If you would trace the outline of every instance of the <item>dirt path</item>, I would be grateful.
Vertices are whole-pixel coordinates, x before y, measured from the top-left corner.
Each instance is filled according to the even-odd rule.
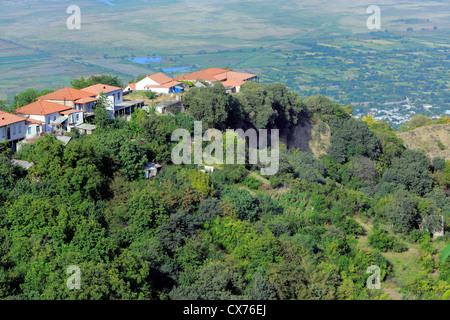
[[[364,231],[364,235],[359,235],[357,239],[358,242],[362,248],[369,248],[369,245],[367,241],[368,237],[368,236],[372,231],[373,227],[371,224],[365,223],[363,222],[359,216],[355,216],[355,221],[361,225],[363,227]]]
[[[255,172],[251,172],[250,175],[251,176],[258,180],[264,184],[268,186],[270,186],[271,185],[269,180],[265,178],[264,178],[260,175]]]

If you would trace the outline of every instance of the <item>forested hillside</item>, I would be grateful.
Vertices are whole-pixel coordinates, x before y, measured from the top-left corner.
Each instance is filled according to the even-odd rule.
[[[182,97],[188,111],[175,116],[150,114],[137,109],[130,122],[120,119],[109,120],[98,106],[95,123],[99,128],[91,135],[72,134],[72,140],[65,146],[50,134],[21,149],[13,158],[35,163],[27,172],[12,165],[7,145],[2,145],[0,160],[0,299],[235,299],[448,299],[450,292],[450,261],[441,261],[442,250],[449,244],[450,202],[450,162],[440,158],[429,159],[423,152],[405,149],[403,142],[386,123],[354,119],[350,107],[343,107],[319,95],[302,99],[281,84],[246,83],[240,93],[229,95],[221,84],[189,91]],[[194,165],[176,165],[171,164],[172,132],[181,127],[193,132],[194,120],[201,120],[207,128],[260,128],[279,129],[285,141],[280,150],[280,171],[274,176],[260,176],[260,167],[253,165],[221,165],[212,173],[203,173]],[[290,138],[301,139],[301,135],[295,133],[298,126],[314,126],[316,132],[328,137],[328,143],[316,144],[314,153],[286,147]],[[66,269],[72,264],[81,269],[81,290],[68,290]],[[381,290],[367,288],[368,267],[373,265],[381,268]],[[152,180],[144,180],[142,169],[149,160],[163,164],[163,170]],[[444,216],[445,236],[435,237],[440,227],[440,216]]]

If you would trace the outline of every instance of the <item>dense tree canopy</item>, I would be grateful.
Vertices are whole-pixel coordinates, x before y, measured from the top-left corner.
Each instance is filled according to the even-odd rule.
[[[80,90],[89,86],[91,86],[97,84],[102,84],[114,86],[118,87],[123,88],[123,84],[119,77],[106,74],[102,74],[104,75],[95,75],[88,78],[80,77],[82,78],[75,79],[71,82],[72,88]]]
[[[176,115],[153,115],[141,110],[135,112],[129,121],[109,118],[99,110],[95,121],[98,127],[92,135],[71,134],[71,140],[66,146],[50,133],[24,146],[13,157],[34,163],[27,171],[13,164],[8,142],[0,145],[0,299],[259,299],[390,299],[382,290],[367,289],[368,266],[380,266],[382,281],[398,287],[403,297],[413,299],[444,299],[450,289],[450,262],[436,259],[448,242],[448,228],[450,220],[450,162],[439,159],[430,160],[423,153],[406,149],[389,126],[371,121],[360,121],[352,118],[349,108],[343,108],[322,96],[309,97],[303,101],[280,84],[268,85],[246,83],[239,94],[227,94],[220,84],[185,93],[189,112]],[[172,165],[172,131],[183,127],[192,133],[194,120],[203,120],[207,126],[222,128],[280,128],[287,132],[303,121],[327,123],[331,129],[331,146],[319,156],[281,145],[279,173],[271,177],[260,175],[260,166],[240,165],[216,165],[213,173],[203,173],[194,165]],[[67,266],[77,265],[81,271],[81,290],[70,290],[67,286]],[[154,179],[144,180],[143,169],[148,161],[160,162],[162,169]],[[432,238],[441,226],[441,215],[444,219],[445,236]],[[403,251],[409,256],[407,265],[402,258]]]

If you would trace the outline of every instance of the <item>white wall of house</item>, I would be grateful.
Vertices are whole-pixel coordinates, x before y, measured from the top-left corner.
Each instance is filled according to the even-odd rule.
[[[21,140],[25,138],[26,133],[26,129],[25,120],[23,121],[6,126],[1,127],[0,130],[0,142],[7,141]],[[7,139],[7,131],[9,127],[10,133],[10,139]]]
[[[44,120],[34,118],[35,116],[31,115],[30,114],[30,118],[35,119],[40,121],[45,122],[44,129],[45,129],[44,132],[53,132],[53,127],[52,129],[51,121],[55,121],[60,115],[59,113],[51,113],[53,114],[49,114],[44,117]],[[38,116],[36,116],[36,117],[40,117]]]
[[[147,90],[144,88],[148,85],[157,86],[155,85],[160,85],[160,84],[153,80],[147,77],[143,79],[136,83],[136,90],[140,91],[145,90]]]
[[[122,103],[123,101],[123,94],[122,90],[119,90],[109,93],[109,95],[113,95],[114,97],[114,101],[115,105],[118,104]]]
[[[123,95],[122,90],[117,90],[106,94],[104,94],[107,99],[108,107],[107,105],[107,110],[111,111],[115,111],[114,110],[115,105],[119,104],[123,102]],[[101,96],[97,96],[98,99]]]
[[[28,139],[36,137],[40,135],[43,131],[43,129],[41,125],[33,123],[26,126],[26,134],[25,138]]]
[[[77,112],[68,115],[68,124],[71,125],[78,125],[83,123],[84,122],[83,117],[83,112]]]
[[[151,91],[157,93],[167,94],[171,91],[170,90],[169,88],[144,88],[144,90],[149,91]]]
[[[74,108],[76,110],[82,110],[83,112],[83,107],[85,108],[84,112],[90,113],[94,112],[94,107],[96,103],[95,100],[94,102],[90,102],[85,104],[86,105],[80,104],[75,103]]]

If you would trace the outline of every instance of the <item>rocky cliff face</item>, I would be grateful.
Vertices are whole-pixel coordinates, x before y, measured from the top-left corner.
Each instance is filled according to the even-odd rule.
[[[447,161],[450,160],[450,124],[441,124],[437,125],[434,125],[422,127],[414,130],[402,133],[398,135],[404,142],[406,148],[425,151],[429,158],[432,159],[436,157],[441,157]]]
[[[288,148],[297,148],[304,152],[310,152],[317,158],[325,154],[330,144],[331,132],[330,127],[324,122],[319,120],[317,123],[306,122],[300,125],[296,126],[292,134],[287,140],[287,144]]]

